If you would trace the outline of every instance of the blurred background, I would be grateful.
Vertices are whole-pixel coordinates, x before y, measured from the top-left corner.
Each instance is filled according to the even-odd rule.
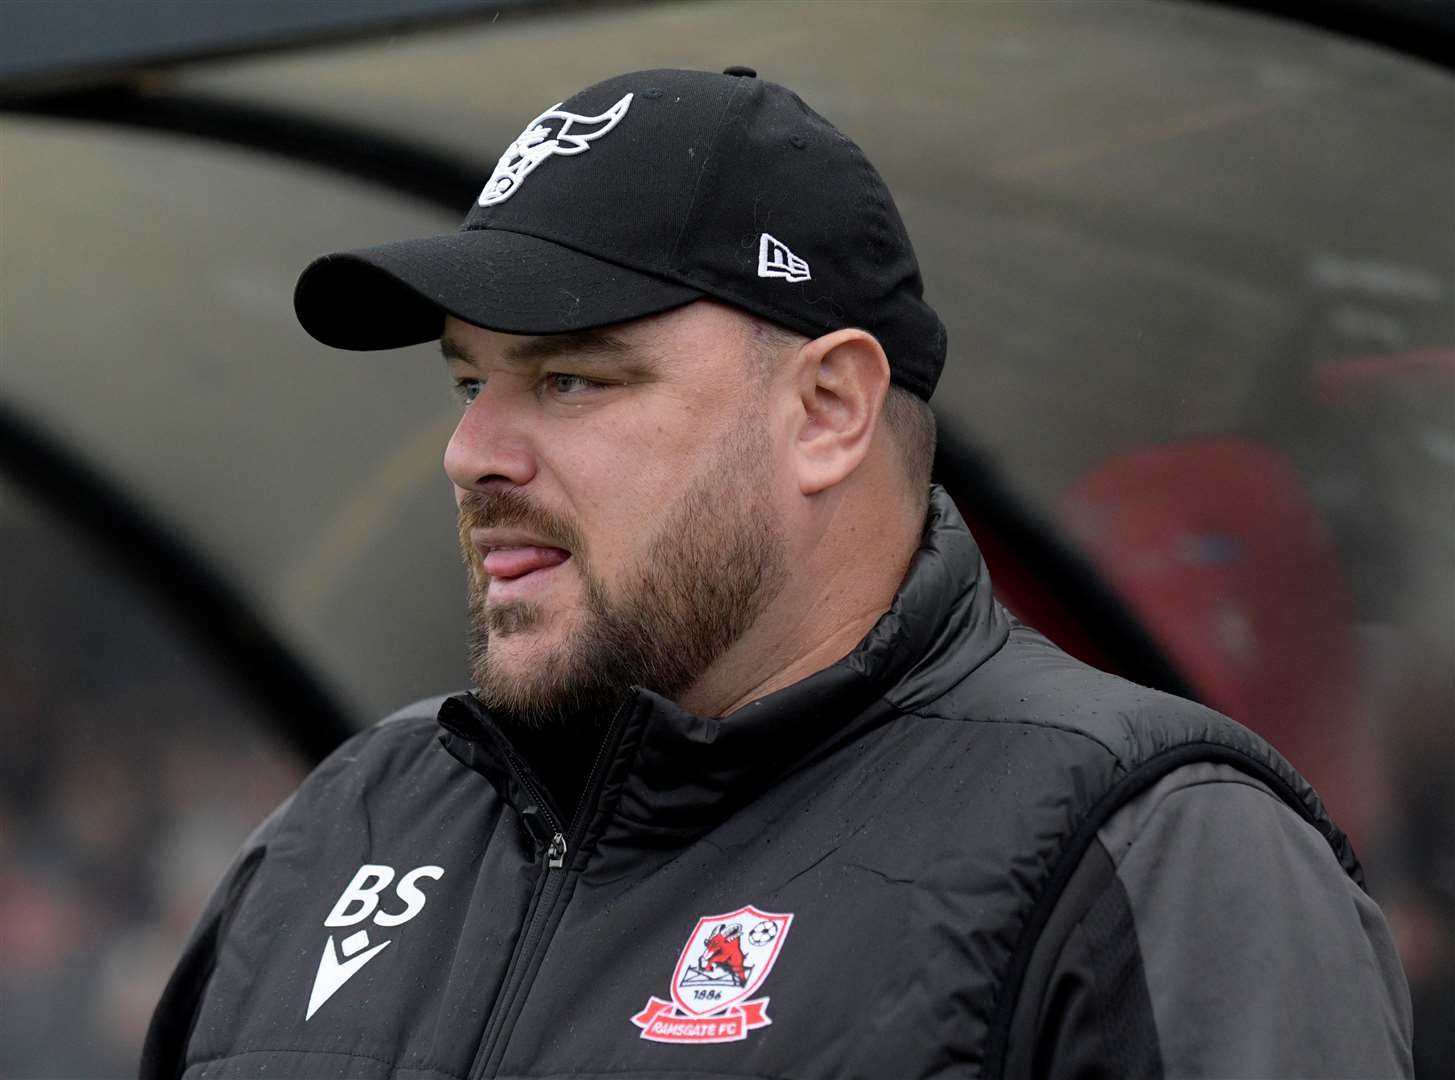
[[[1270,738],[1313,782],[1353,840],[1394,929],[1414,993],[1419,1075],[1444,1077],[1455,1058],[1455,172],[1455,18],[1442,4],[984,3],[562,3],[378,0],[338,4],[21,1],[0,5],[0,1055],[4,1077],[130,1076],[149,1013],[193,919],[239,842],[337,740],[413,699],[462,687],[464,611],[450,494],[439,461],[457,412],[434,349],[351,356],[317,346],[293,321],[291,286],[317,253],[455,228],[501,151],[530,117],[584,85],[631,68],[748,66],[793,88],[862,145],[894,191],[950,337],[950,359],[934,404],[944,429],[938,471],[981,539],[1003,601],[1076,653],[1111,670],[1209,702]]]

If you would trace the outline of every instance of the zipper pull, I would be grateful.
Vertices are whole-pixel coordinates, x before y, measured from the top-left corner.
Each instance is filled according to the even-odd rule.
[[[556,832],[553,836],[547,852],[548,868],[554,869],[563,868],[567,848],[565,838],[560,832]]]

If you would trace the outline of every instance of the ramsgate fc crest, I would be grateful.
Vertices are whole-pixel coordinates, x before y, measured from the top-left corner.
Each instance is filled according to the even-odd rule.
[[[671,1001],[650,996],[645,1008],[631,1019],[645,1039],[662,1042],[711,1043],[745,1040],[749,1031],[771,1024],[766,1011],[769,998],[753,998],[766,979],[782,947],[793,915],[763,912],[749,904],[732,912],[700,917],[680,955],[671,979]]]

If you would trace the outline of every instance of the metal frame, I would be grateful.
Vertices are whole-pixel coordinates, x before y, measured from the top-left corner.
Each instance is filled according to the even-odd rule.
[[[1359,41],[1376,44],[1448,68],[1455,67],[1455,5],[1446,0],[1192,0],[1210,6],[1232,8],[1315,27]]]
[[[187,545],[112,481],[85,463],[0,401],[0,471],[50,514],[78,533],[92,552],[124,573],[180,625],[188,639],[223,670],[241,697],[259,706],[278,734],[313,761],[319,760],[356,730],[337,700],[297,658],[253,607]]]

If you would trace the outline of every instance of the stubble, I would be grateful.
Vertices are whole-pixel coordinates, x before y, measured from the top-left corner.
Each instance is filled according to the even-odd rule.
[[[531,726],[594,726],[605,722],[633,687],[644,687],[673,700],[694,685],[719,657],[747,631],[779,589],[786,574],[785,541],[770,499],[766,434],[753,402],[671,507],[643,557],[611,591],[593,570],[576,524],[544,512],[519,491],[473,492],[460,503],[461,542],[469,572],[470,660],[477,696],[501,723]],[[569,551],[583,585],[584,603],[578,631],[525,673],[505,671],[492,655],[491,640],[536,628],[548,615],[533,604],[490,606],[486,601],[487,580],[467,539],[471,528],[520,527]]]

